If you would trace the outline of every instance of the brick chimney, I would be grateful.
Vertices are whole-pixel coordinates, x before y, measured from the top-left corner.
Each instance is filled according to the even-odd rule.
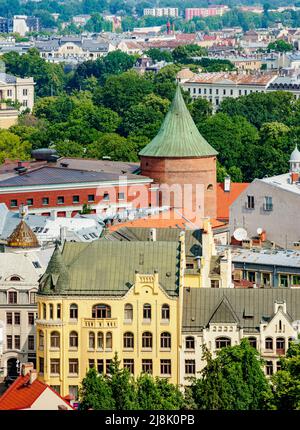
[[[299,173],[295,172],[291,172],[290,176],[291,184],[293,184],[299,181]]]
[[[25,376],[34,369],[34,366],[32,362],[26,362],[28,363],[23,363],[21,368],[21,372],[22,376]]]
[[[30,376],[29,383],[30,385],[36,380],[37,376],[37,371],[32,369],[30,372]]]

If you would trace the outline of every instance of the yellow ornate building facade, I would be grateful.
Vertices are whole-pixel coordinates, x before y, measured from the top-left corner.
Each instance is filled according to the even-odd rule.
[[[61,252],[57,247],[41,280],[38,299],[37,342],[37,369],[39,379],[50,385],[64,396],[71,394],[77,397],[78,388],[88,369],[93,366],[101,373],[109,373],[109,365],[116,351],[122,365],[138,376],[143,372],[151,372],[153,376],[166,377],[173,383],[178,384],[180,380],[179,352],[181,348],[182,306],[183,291],[184,287],[211,287],[210,268],[215,266],[211,227],[207,222],[205,230],[199,235],[192,231],[182,232],[178,229],[161,229],[156,241],[142,240],[144,232],[136,233],[134,241],[132,231],[130,240],[120,240],[115,236],[87,244],[79,243],[65,243]],[[228,287],[223,279],[227,279],[219,269],[219,286]],[[227,269],[231,269],[227,259]],[[198,265],[199,257],[201,262],[199,270]],[[194,257],[190,255],[194,249]],[[191,264],[195,264],[195,268],[191,268]]]

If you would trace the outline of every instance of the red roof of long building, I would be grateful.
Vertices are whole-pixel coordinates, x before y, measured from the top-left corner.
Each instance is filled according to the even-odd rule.
[[[70,407],[69,403],[66,402],[59,394],[46,384],[36,379],[30,384],[28,383],[30,378],[30,373],[24,376],[19,376],[16,380],[4,393],[0,398],[0,410],[19,410],[31,408],[33,404],[47,388],[51,389],[62,401]]]

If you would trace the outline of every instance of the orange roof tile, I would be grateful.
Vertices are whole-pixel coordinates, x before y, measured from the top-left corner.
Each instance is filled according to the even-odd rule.
[[[202,225],[198,225],[194,224],[193,219],[189,220],[181,215],[179,211],[174,211],[174,209],[169,209],[171,210],[161,212],[157,215],[152,215],[144,218],[140,218],[122,223],[118,223],[111,226],[109,228],[110,231],[115,231],[123,227],[150,228],[172,228],[193,229],[202,228]],[[218,228],[227,224],[216,219],[211,219],[210,221],[213,228]]]
[[[63,402],[70,406],[59,394],[46,384],[38,380],[34,380],[32,384],[28,384],[30,377],[29,373],[24,376],[19,376],[16,380],[4,393],[0,398],[0,410],[18,410],[31,408],[33,404],[47,388],[51,389]]]
[[[230,190],[229,192],[224,191],[224,183],[217,183],[217,219],[225,220],[229,220],[229,210],[230,206],[244,190],[248,187],[249,183],[231,183]]]

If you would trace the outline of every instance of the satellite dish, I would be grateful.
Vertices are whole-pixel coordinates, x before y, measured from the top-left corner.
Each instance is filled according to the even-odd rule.
[[[247,231],[243,228],[238,228],[234,231],[233,236],[237,241],[241,241],[246,239],[247,237]]]
[[[258,235],[262,234],[263,230],[260,226],[258,229],[257,227],[257,233]]]

